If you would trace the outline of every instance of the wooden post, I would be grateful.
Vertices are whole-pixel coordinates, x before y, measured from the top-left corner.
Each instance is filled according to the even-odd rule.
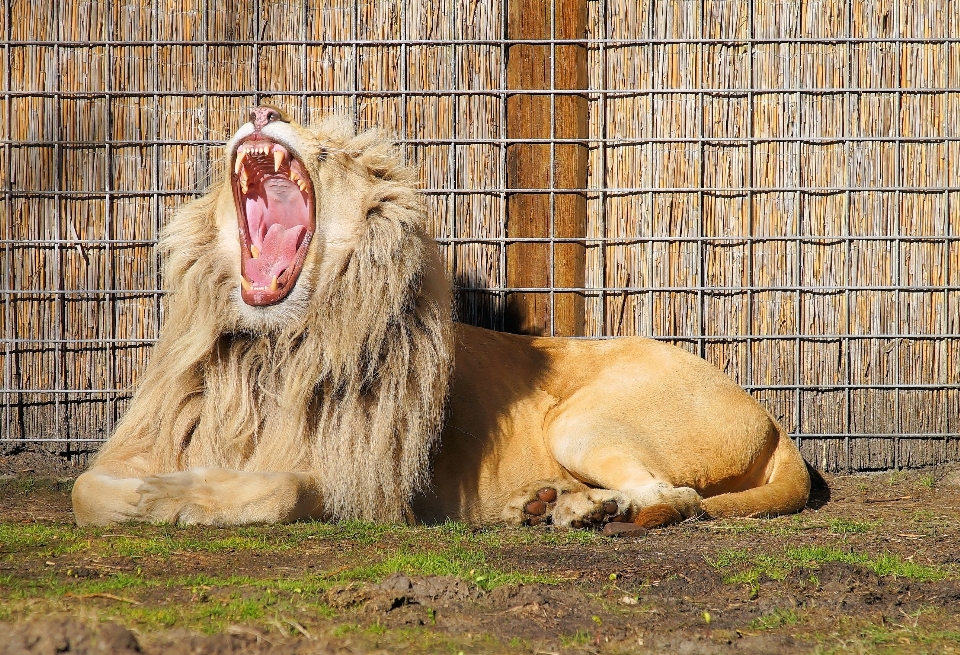
[[[587,89],[586,45],[555,45],[552,54],[550,45],[515,44],[508,48],[507,76],[509,89],[544,89],[544,94],[515,94],[507,98],[507,134],[509,139],[547,139],[551,138],[551,54],[553,67],[553,83],[555,89]],[[584,144],[554,144],[552,159],[550,144],[512,144],[507,148],[508,186],[512,189],[550,189],[553,168],[553,189],[585,189],[587,181],[587,148]],[[547,193],[510,193],[507,206],[507,237],[568,237],[583,238],[586,234],[586,195],[582,192],[556,193],[553,197],[553,230],[551,235],[551,196]],[[553,265],[553,285],[557,288],[583,288],[586,253],[584,243],[555,243],[553,262],[549,243],[520,242],[507,244],[507,287],[549,287]],[[509,0],[508,39],[584,39],[586,32],[586,0]],[[514,292],[508,295],[505,328],[513,333],[550,335],[551,294]],[[585,95],[564,94],[553,97],[552,136],[557,139],[587,139],[587,100]],[[581,291],[554,294],[554,334],[574,336],[584,334],[584,297]],[[556,32],[551,35],[551,21]]]

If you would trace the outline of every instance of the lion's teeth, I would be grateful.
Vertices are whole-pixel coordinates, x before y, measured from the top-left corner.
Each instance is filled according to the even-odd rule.
[[[242,193],[245,194],[248,192],[248,184],[246,179],[241,178],[240,183],[240,188]]]
[[[238,175],[241,170],[243,160],[246,154],[246,152],[243,148],[239,148],[237,152],[237,156],[235,164],[235,168],[234,173]]]
[[[251,244],[251,247],[250,247],[252,258],[257,259],[260,255],[260,251],[258,247],[257,249],[257,246]]]
[[[241,284],[242,288],[246,291],[250,291],[252,288],[252,283],[245,278],[241,276]]]
[[[303,191],[305,192],[306,188],[306,183],[300,175],[291,169],[289,176],[292,181]]]
[[[274,292],[278,290],[278,277],[274,276],[268,288],[269,292]]]
[[[284,155],[282,151],[278,150],[274,150],[274,162],[275,172],[278,172],[284,159]]]

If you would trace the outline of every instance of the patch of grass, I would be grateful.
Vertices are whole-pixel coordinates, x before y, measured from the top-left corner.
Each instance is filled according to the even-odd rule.
[[[762,579],[783,580],[789,573],[798,568],[816,569],[827,563],[843,563],[861,566],[882,577],[900,577],[923,582],[941,580],[951,576],[951,572],[945,568],[918,564],[891,553],[869,554],[852,552],[824,546],[785,547],[782,555],[757,554],[743,549],[722,549],[715,558],[707,558],[707,562],[721,574],[724,582],[730,584],[745,583],[757,590]]]
[[[21,558],[24,554],[42,557],[49,557],[65,553],[81,551],[89,547],[89,542],[84,531],[72,526],[64,526],[40,524],[0,523],[0,553],[11,553]]]
[[[25,598],[31,595],[44,595],[48,597],[63,597],[72,596],[81,597],[92,594],[105,593],[118,593],[160,586],[161,582],[126,573],[116,573],[100,578],[80,578],[66,577],[52,572],[45,576],[34,580],[18,581],[18,588],[14,593],[21,592]],[[33,594],[24,593],[32,590]]]
[[[590,643],[593,637],[588,631],[581,629],[572,635],[567,636],[563,635],[559,637],[561,645],[566,648],[576,648],[585,646]]]
[[[0,524],[3,549],[18,559],[50,557],[51,553],[78,552],[79,558],[58,561],[56,566],[34,566],[27,572],[0,577],[0,606],[5,616],[14,618],[51,611],[73,611],[83,605],[104,619],[115,619],[148,630],[177,626],[213,633],[235,623],[253,623],[269,630],[275,613],[308,622],[337,614],[326,603],[326,592],[334,583],[358,581],[378,582],[390,574],[453,576],[470,581],[486,591],[505,584],[535,583],[556,584],[561,580],[549,576],[499,568],[487,555],[516,544],[515,536],[525,533],[505,528],[476,529],[459,523],[419,527],[349,522],[338,524],[305,524],[231,529],[145,525],[99,528],[54,527],[38,525]],[[164,567],[149,567],[152,573],[119,573],[109,565],[89,564],[104,558],[153,558],[155,562],[189,553],[221,553],[247,552],[284,551],[328,539],[332,541],[350,567],[268,579],[238,576],[200,575],[166,577]],[[555,544],[576,548],[576,544],[602,539],[595,534],[571,533],[541,534]],[[78,577],[74,570],[92,568],[95,577]],[[350,555],[355,548],[362,556]]]
[[[190,601],[159,605],[146,602],[138,605],[117,603],[104,612],[105,616],[120,619],[126,623],[133,622],[142,629],[152,630],[179,626],[209,634],[221,633],[228,625],[248,623],[263,624],[272,611],[276,610],[280,603],[261,590],[245,585],[229,587],[218,587],[215,594],[193,596]],[[283,603],[283,610],[291,611],[290,603]]]
[[[748,521],[736,519],[723,519],[707,524],[705,527],[712,531],[721,532],[724,534],[737,535],[756,534],[761,531],[761,526],[759,521]]]
[[[942,580],[950,576],[950,572],[944,568],[918,564],[891,553],[881,553],[875,556],[864,553],[849,552],[830,547],[812,546],[785,549],[787,557],[794,566],[802,566],[813,568],[826,563],[837,562],[862,566],[882,577],[900,577],[923,582]]]
[[[268,530],[261,527],[226,530],[213,528],[184,529],[173,526],[142,525],[105,528],[82,528],[60,525],[0,523],[0,553],[13,553],[17,558],[32,557],[44,558],[63,554],[87,551],[89,555],[131,557],[166,557],[179,552],[203,552],[208,553],[250,551],[273,552],[295,548],[301,544],[305,528],[298,526],[293,531],[284,526],[275,530]]]
[[[775,609],[774,611],[754,619],[751,624],[751,628],[757,630],[770,630],[797,624],[801,621],[801,617],[797,612],[792,609]]]
[[[323,540],[349,541],[359,545],[373,545],[381,542],[387,537],[400,537],[414,529],[399,524],[376,523],[356,520],[357,521],[343,521],[335,523],[325,523],[319,522],[303,524],[310,527],[309,534]]]
[[[709,530],[734,535],[765,534],[777,536],[789,536],[798,535],[815,528],[819,527],[819,523],[812,521],[807,515],[796,515],[759,519],[724,519],[711,522],[704,527]]]
[[[210,553],[248,551],[265,552],[287,550],[295,546],[282,538],[270,537],[262,532],[258,534],[237,534],[211,538],[196,538],[188,536],[154,535],[155,536],[114,535],[106,536],[97,549],[103,554],[126,557],[167,557],[176,552],[203,552]]]
[[[338,625],[330,631],[335,638],[352,637],[374,642],[377,652],[446,652],[452,655],[461,655],[465,652],[504,652],[505,646],[489,635],[453,635],[436,632],[425,626],[394,628],[387,628],[379,624],[362,625],[357,623],[349,622]],[[516,649],[512,641],[509,648]]]
[[[103,618],[110,618],[148,630],[177,626],[212,634],[224,630],[228,625],[242,623],[265,624],[271,612],[302,613],[310,617],[330,617],[332,612],[323,601],[323,593],[329,584],[317,576],[285,579],[259,579],[242,576],[219,577],[198,575],[166,579],[149,579],[120,572],[100,579],[77,579],[51,573],[44,577],[19,582],[0,602],[9,617],[26,610],[30,614],[53,611],[73,611],[81,606],[98,614]]]
[[[346,538],[360,545],[377,544],[380,552],[376,560],[338,573],[329,579],[336,581],[378,582],[390,574],[452,576],[467,580],[486,590],[506,584],[534,583],[557,584],[560,579],[517,571],[502,571],[489,563],[485,553],[516,543],[514,537],[525,532],[499,527],[477,529],[464,523],[448,522],[438,526],[409,528],[405,526],[374,524],[359,522],[335,524],[338,538]],[[571,538],[561,537],[555,544],[583,543],[580,537]],[[329,538],[329,527],[318,524],[317,533],[320,538]],[[592,534],[593,539],[603,538]]]
[[[342,623],[336,626],[331,632],[332,636],[339,638],[340,637],[344,637],[360,631],[362,628],[358,624],[350,622]]]
[[[960,652],[960,631],[953,628],[945,630],[937,628],[927,628],[907,620],[904,624],[872,624],[861,626],[853,639],[863,645],[862,651],[887,654],[912,653],[931,653]]]
[[[12,569],[0,578],[0,619],[19,620],[36,614],[85,611],[101,620],[113,620],[146,632],[176,627],[206,633],[220,633],[232,624],[250,625],[269,632],[277,629],[300,634],[295,624],[313,633],[318,621],[342,618],[343,612],[327,605],[327,590],[336,583],[359,581],[378,582],[390,574],[455,576],[487,590],[503,585],[527,583],[560,584],[561,579],[519,569],[509,555],[501,559],[501,550],[541,545],[574,554],[585,546],[607,543],[600,534],[580,531],[548,531],[493,527],[477,528],[457,522],[428,527],[346,522],[334,524],[316,523],[242,528],[182,527],[163,525],[127,525],[98,528],[0,523],[0,554],[31,565]],[[279,552],[303,553],[308,558],[319,552],[328,569],[309,573],[304,568],[264,579],[264,567],[253,565],[254,577],[219,575],[221,571],[231,571],[232,553]],[[204,554],[198,559],[208,574],[181,576],[163,562],[178,563],[184,554]],[[400,644],[406,638],[390,628],[383,643]],[[437,648],[477,646],[476,636]],[[70,555],[46,566],[44,560],[62,554]],[[143,560],[145,573],[128,559]],[[374,639],[367,628],[363,628],[362,639]],[[516,650],[501,643],[495,650]]]
[[[410,575],[428,575],[457,577],[470,581],[486,591],[505,584],[537,583],[546,584],[557,584],[560,580],[546,576],[510,571],[500,571],[488,565],[484,553],[479,550],[469,550],[455,547],[441,552],[411,552],[405,549],[393,553],[381,561],[364,566],[356,567],[337,575],[335,579],[342,581],[362,581],[377,582],[394,573],[404,573]]]
[[[777,536],[796,536],[819,526],[806,515],[795,515],[788,517],[778,517],[765,520],[768,533]]]
[[[528,641],[519,637],[512,637],[509,643],[509,646],[514,649],[526,652],[532,652],[533,648],[532,644]]]
[[[889,486],[894,486],[903,482],[907,479],[907,473],[902,470],[894,470],[889,473],[888,482]]]
[[[792,568],[787,560],[763,554],[754,554],[746,550],[738,549],[722,549],[714,560],[707,558],[707,562],[715,569],[722,574],[723,581],[728,584],[748,584],[756,592],[759,588],[759,582],[764,577],[775,580],[783,580]]]
[[[932,474],[924,474],[919,477],[920,484],[926,487],[931,489],[935,487],[936,483],[936,477]]]
[[[829,530],[835,534],[860,534],[869,532],[878,528],[882,525],[882,521],[857,521],[841,518],[829,519]]]

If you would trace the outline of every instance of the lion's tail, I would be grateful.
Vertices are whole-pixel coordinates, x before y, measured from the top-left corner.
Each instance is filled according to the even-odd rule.
[[[773,461],[769,477],[766,484],[740,492],[728,493],[707,498],[702,501],[702,508],[713,518],[731,517],[750,517],[773,516],[798,512],[804,508],[808,499],[811,485],[808,469],[796,446],[781,427],[777,446],[772,456]]]

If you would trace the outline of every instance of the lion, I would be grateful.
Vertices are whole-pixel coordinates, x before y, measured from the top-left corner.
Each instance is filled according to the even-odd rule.
[[[161,238],[167,288],[165,322],[128,410],[87,471],[77,478],[71,497],[78,525],[102,525],[128,521],[229,525],[317,520],[498,523],[591,529],[658,516],[660,524],[695,517],[770,516],[801,511],[808,498],[811,478],[797,447],[771,414],[717,368],[678,348],[639,336],[600,340],[535,337],[501,333],[453,322],[452,290],[434,241],[425,233],[425,208],[412,169],[401,164],[393,145],[377,130],[355,134],[349,122],[331,117],[309,130],[274,108],[261,105],[226,145],[227,166],[222,182],[178,211]]]

